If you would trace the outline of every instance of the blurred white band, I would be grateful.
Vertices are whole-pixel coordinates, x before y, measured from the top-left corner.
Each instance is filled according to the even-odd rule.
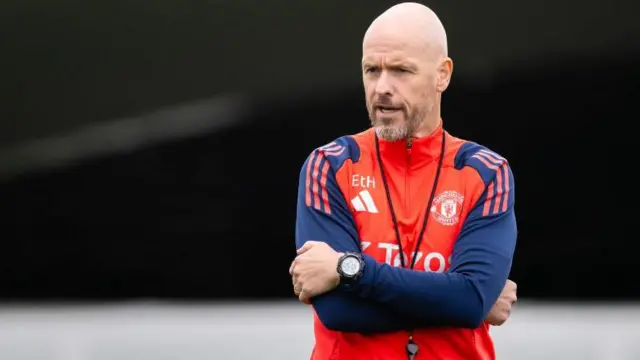
[[[243,98],[230,95],[217,98],[200,101],[159,110],[142,116],[126,118],[89,125],[67,134],[27,142],[5,149],[0,149],[0,180],[23,173],[70,165],[75,162],[94,157],[127,152],[164,141],[181,139],[221,129],[242,120]]]

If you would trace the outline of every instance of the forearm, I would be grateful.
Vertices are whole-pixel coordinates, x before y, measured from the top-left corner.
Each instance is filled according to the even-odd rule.
[[[373,334],[374,333],[382,333],[413,329],[419,326],[412,316],[403,315],[370,300],[359,297],[341,290],[335,290],[328,293],[312,298],[312,303],[318,317],[323,324],[330,330],[345,332],[352,332]]]
[[[394,267],[376,262],[373,258],[365,255],[365,274],[353,291],[361,298],[381,305],[405,317],[412,316],[417,327],[440,326],[449,326],[471,328],[479,326],[486,317],[496,299],[506,280],[510,266],[510,259],[494,255],[489,261],[494,275],[489,277],[469,271],[442,273],[424,272]],[[486,271],[486,267],[477,271]]]
[[[451,267],[447,273],[424,272],[411,270],[378,263],[372,257],[365,255],[365,266],[363,276],[352,291],[362,298],[382,305],[398,313],[413,316],[420,325],[446,326],[472,328],[480,326],[501,292],[510,272],[517,234],[514,212],[510,208],[505,213],[489,216],[477,216],[482,208],[478,207],[472,214],[477,214],[474,221],[467,220],[454,246]]]

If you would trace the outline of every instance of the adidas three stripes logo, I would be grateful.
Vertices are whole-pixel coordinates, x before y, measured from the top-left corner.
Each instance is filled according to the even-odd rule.
[[[355,197],[350,201],[356,211],[361,212],[378,213],[378,210],[370,194],[367,190],[363,190]]]

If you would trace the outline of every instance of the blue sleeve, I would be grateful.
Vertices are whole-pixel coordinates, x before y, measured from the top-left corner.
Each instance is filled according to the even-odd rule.
[[[373,258],[365,256],[365,270],[360,282],[353,290],[362,298],[382,305],[399,313],[414,316],[418,322],[442,326],[473,328],[480,326],[499,296],[504,286],[509,274],[516,243],[517,231],[514,209],[514,196],[513,175],[505,160],[500,165],[483,162],[477,166],[485,182],[485,190],[470,212],[462,228],[453,250],[451,267],[448,273],[419,272],[378,263]]]
[[[300,174],[297,204],[297,215],[295,236],[298,249],[308,240],[323,241],[339,252],[362,252],[354,220],[336,180],[335,170],[345,159],[333,147],[331,151],[315,150],[305,162]],[[336,289],[311,299],[312,304],[320,321],[330,330],[346,332],[371,333],[381,333],[413,328],[415,325],[405,320],[399,315],[374,302],[359,297],[353,294]]]

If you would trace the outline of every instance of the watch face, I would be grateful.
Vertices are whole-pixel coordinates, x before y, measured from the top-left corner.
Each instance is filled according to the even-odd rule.
[[[360,269],[361,264],[360,263],[360,262],[357,258],[353,257],[347,257],[342,261],[341,266],[341,270],[345,276],[353,276],[357,274]]]

